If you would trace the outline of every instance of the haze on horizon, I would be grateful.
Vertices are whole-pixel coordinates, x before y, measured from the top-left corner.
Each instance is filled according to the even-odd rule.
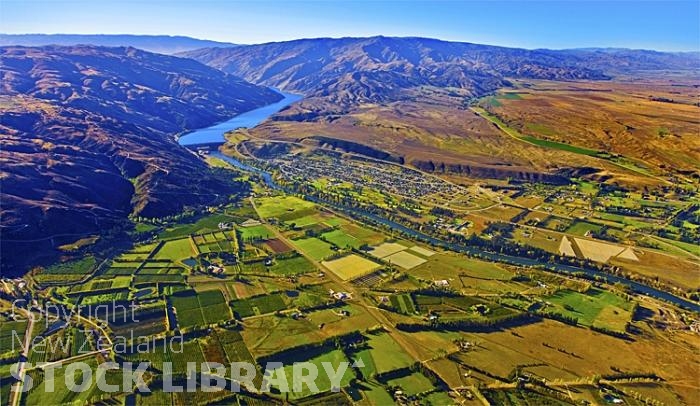
[[[514,47],[560,49],[565,48],[610,47],[651,49],[666,51],[700,51],[700,1],[589,1],[445,1],[433,2],[363,1],[351,2],[319,1],[283,2],[227,2],[212,0],[196,1],[169,1],[159,0],[148,2],[106,0],[97,2],[83,0],[61,1],[35,0],[4,0],[0,6],[0,32],[12,34],[28,33],[180,35],[219,41],[246,44],[318,37],[413,36]]]

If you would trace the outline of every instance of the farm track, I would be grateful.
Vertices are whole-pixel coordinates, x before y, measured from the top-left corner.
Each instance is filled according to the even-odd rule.
[[[344,281],[335,275],[331,270],[327,268],[320,262],[309,256],[301,250],[300,252],[302,255],[319,269],[324,270],[325,275],[344,288],[346,292],[350,293],[352,297],[351,301],[356,304],[360,305],[364,310],[374,318],[378,325],[383,326],[394,339],[415,359],[419,360],[420,358],[412,345],[405,340],[398,331],[393,327],[392,323],[381,314],[376,307],[372,307],[365,303],[358,291],[350,282]],[[286,243],[291,244],[291,241],[275,228],[273,226],[273,232],[275,236]],[[262,221],[265,220],[260,217],[253,199],[251,197],[250,201]]]
[[[392,322],[385,317],[382,313],[384,310],[366,303],[361,295],[351,281],[345,281],[340,278],[318,261],[310,257],[302,251],[299,251],[302,255],[319,269],[323,269],[325,274],[334,282],[343,287],[352,297],[351,302],[359,306],[376,321],[378,325],[382,326],[386,331],[403,350],[414,359],[424,365],[433,360],[433,358],[421,359],[420,352],[415,347],[420,344],[407,338],[404,333],[395,328]],[[291,245],[291,241],[274,227],[272,227],[274,235],[284,242]],[[258,211],[253,198],[251,196],[250,201],[252,206],[260,220],[264,222]],[[434,349],[423,346],[424,349],[430,351]]]

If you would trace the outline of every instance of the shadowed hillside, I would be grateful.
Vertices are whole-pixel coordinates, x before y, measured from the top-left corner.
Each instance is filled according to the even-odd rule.
[[[177,144],[173,135],[187,130],[206,126],[234,115],[281,99],[279,94],[190,60],[153,54],[132,48],[107,48],[82,46],[37,48],[9,47],[0,49],[0,136],[2,140],[2,239],[4,256],[2,260],[3,270],[10,269],[21,257],[11,246],[18,240],[41,240],[35,245],[17,245],[36,252],[53,242],[51,236],[70,235],[74,241],[79,235],[104,231],[123,220],[130,214],[157,217],[177,212],[186,206],[212,203],[218,198],[235,192],[236,185],[213,174],[201,160]]]
[[[480,97],[491,96],[479,104],[514,104],[527,97],[529,87],[536,82],[567,83],[584,88],[598,86],[607,92],[618,83],[639,75],[651,75],[650,84],[674,71],[679,72],[670,96],[664,93],[655,103],[665,103],[686,88],[687,74],[700,68],[698,53],[675,53],[622,49],[529,50],[419,38],[374,37],[370,38],[310,39],[227,48],[207,48],[181,54],[257,83],[303,93],[308,97],[284,110],[255,130],[260,137],[297,139],[318,133],[342,143],[347,141],[394,155],[423,170],[477,177],[561,182],[569,173],[586,173],[600,179],[640,186],[660,184],[656,165],[674,164],[672,143],[666,142],[658,150],[663,159],[654,158],[654,166],[642,162],[650,153],[631,152],[629,139],[620,137],[620,142],[600,141],[617,130],[606,128],[600,136],[588,133],[588,120],[593,113],[628,131],[621,122],[629,118],[621,111],[634,105],[605,106],[605,111],[580,110],[575,101],[570,104],[570,111],[562,111],[555,101],[547,104],[547,111],[561,121],[580,114],[584,130],[558,137],[567,145],[524,141],[521,137],[501,131],[498,126],[469,110]],[[650,126],[656,128],[687,126],[685,119],[677,120],[671,115],[672,121],[667,123],[654,119]],[[635,87],[646,98],[659,98],[655,89],[641,83]],[[527,112],[529,99],[520,104]],[[551,128],[560,128],[554,123],[548,123]],[[694,107],[683,105],[691,113]],[[591,148],[583,151],[575,146]]]

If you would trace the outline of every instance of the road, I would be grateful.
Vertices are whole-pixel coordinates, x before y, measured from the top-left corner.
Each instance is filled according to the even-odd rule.
[[[425,364],[434,358],[422,359],[421,352],[418,348],[419,344],[413,340],[408,339],[404,333],[395,328],[393,323],[383,315],[384,310],[380,309],[373,305],[366,303],[358,288],[350,282],[340,278],[320,262],[309,256],[300,249],[299,253],[319,269],[323,270],[325,276],[340,286],[347,292],[351,294],[352,298],[349,302],[359,306],[369,315],[397,342],[402,349],[414,359]],[[290,246],[295,245],[275,227],[270,227],[277,238]],[[253,196],[249,200],[261,221],[265,222],[264,218],[261,217],[258,211]],[[427,348],[425,350],[434,351],[434,348]]]
[[[28,322],[20,355],[20,359],[16,376],[18,380],[11,388],[9,406],[15,406],[19,405],[21,398],[21,390],[24,380],[27,371],[37,368],[37,366],[27,366],[27,361],[31,348],[33,337],[33,332],[35,323],[34,316],[30,311],[18,308],[17,310],[24,312]],[[112,340],[102,326],[90,319],[79,315],[74,315],[80,320],[85,323],[92,325],[95,329],[99,330],[101,334],[109,343],[109,348],[101,349],[86,353],[82,353],[75,356],[50,363],[41,365],[43,369],[48,365],[74,362],[74,361],[90,357],[99,354],[108,355],[112,350],[113,344]],[[42,317],[48,317],[45,313],[41,312]]]
[[[23,309],[16,309],[23,311],[28,320],[27,329],[26,327],[22,349],[20,356],[20,360],[18,367],[17,375],[18,381],[11,387],[9,406],[16,406],[19,404],[21,397],[21,391],[26,373],[27,369],[27,360],[31,345],[34,326],[34,318],[30,311]]]

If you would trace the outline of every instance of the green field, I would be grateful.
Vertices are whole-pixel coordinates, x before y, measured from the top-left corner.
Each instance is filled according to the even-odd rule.
[[[266,240],[271,238],[275,235],[264,225],[257,225],[259,226],[243,227],[237,228],[240,232],[243,241],[258,240]]]
[[[340,248],[348,248],[346,247],[359,248],[363,244],[360,240],[349,234],[340,229],[326,233],[322,234],[322,237],[329,242]]]
[[[573,234],[581,236],[585,236],[587,232],[599,232],[602,228],[602,226],[595,224],[590,223],[581,221],[576,221],[565,231],[568,233]]]
[[[418,372],[415,372],[411,374],[403,377],[388,380],[387,384],[391,386],[397,386],[401,388],[403,392],[410,396],[436,389],[427,377]]]
[[[199,293],[192,291],[185,291],[174,294],[170,297],[171,304],[176,310],[178,326],[182,328],[209,325],[231,319],[231,313],[223,295],[220,290],[210,290]]]
[[[5,371],[4,369],[0,369],[0,401],[4,404],[10,403],[5,400],[10,399],[11,392],[11,388],[14,383],[14,381],[10,374],[9,370]]]
[[[303,200],[293,196],[277,196],[273,197],[269,197],[258,199],[256,201],[256,207],[259,215],[264,218],[277,217],[314,207],[313,203]]]
[[[447,393],[438,391],[430,394],[422,399],[427,405],[436,406],[444,406],[455,405],[455,402]]]
[[[22,340],[26,329],[27,321],[3,321],[0,324],[0,354],[2,354],[10,351],[14,348],[15,352],[21,349],[22,343],[16,340]]]
[[[91,273],[96,264],[96,259],[92,256],[87,256],[79,260],[77,260],[55,264],[42,270],[42,274],[76,274],[85,275]]]
[[[399,295],[394,295],[390,296],[390,302],[392,305],[398,312],[406,314],[412,314],[416,312],[416,310],[412,299],[409,294],[403,294]]]
[[[347,234],[361,241],[362,244],[374,245],[378,245],[384,241],[386,237],[381,233],[375,231],[371,229],[358,224],[352,223],[349,223],[340,225],[340,229]]]
[[[254,362],[253,358],[245,344],[241,335],[238,331],[224,329],[216,330],[216,336],[226,355],[229,362]]]
[[[231,307],[238,317],[243,318],[261,314],[272,313],[280,310],[284,310],[287,306],[280,294],[274,294],[270,295],[258,296],[245,299],[234,300],[230,303]]]
[[[129,289],[116,289],[106,293],[94,294],[82,294],[80,304],[85,306],[90,305],[94,305],[100,303],[107,303],[115,301],[126,301],[129,296]]]
[[[318,214],[307,215],[302,217],[291,220],[286,221],[285,224],[291,225],[293,223],[297,227],[305,227],[316,224],[322,221],[324,219]]]
[[[235,219],[229,215],[221,214],[209,216],[200,219],[193,223],[183,224],[168,228],[157,237],[163,239],[170,239],[187,236],[193,234],[216,231],[220,230],[217,225],[221,222],[230,222]]]
[[[369,381],[371,382],[362,382],[362,386],[361,391],[363,396],[373,405],[389,405],[394,404],[394,400],[384,387],[377,383]],[[362,371],[364,374],[364,367]]]
[[[324,368],[322,363],[330,363],[335,371],[341,362],[349,362],[343,352],[337,349],[332,350],[304,361],[314,364],[317,368],[318,372],[318,377],[314,381],[320,393],[332,390],[330,379]],[[309,389],[307,385],[303,385],[302,391],[298,392],[293,391],[292,383],[294,379],[293,365],[286,365],[284,368],[284,374],[289,384],[289,399],[300,399],[314,394]],[[346,387],[354,377],[352,368],[348,367],[340,380],[340,387]],[[303,375],[307,375],[309,371],[303,371]]]
[[[122,289],[130,287],[132,276],[115,276],[107,279],[93,279],[84,284],[73,286],[70,290],[71,293],[106,290],[113,289]]]
[[[363,369],[363,374],[368,374],[370,376],[373,374],[381,374],[390,371],[411,366],[415,362],[393,339],[389,334],[383,333],[378,334],[372,334],[368,336],[368,348],[362,350],[355,354],[355,359],[361,359],[365,365]]]
[[[134,277],[133,283],[136,288],[139,285],[145,284],[164,283],[185,283],[185,276],[180,274],[139,274]]]
[[[303,256],[295,256],[297,257],[276,259],[274,264],[269,268],[272,273],[283,275],[293,275],[311,272],[316,270],[315,266]]]
[[[79,280],[93,272],[97,264],[95,257],[91,255],[89,255],[77,260],[57,263],[43,269],[34,276],[35,280],[40,283],[45,282],[57,283],[64,282],[71,282]]]
[[[579,323],[586,326],[593,326],[606,328],[618,331],[624,331],[626,323],[630,320],[632,304],[621,297],[609,292],[596,289],[591,289],[586,294],[573,291],[565,290],[559,291],[555,294],[544,299],[551,304],[547,309],[571,317],[577,318]]]
[[[484,279],[509,280],[514,274],[495,263],[493,263],[449,253],[440,253],[430,256],[427,262],[411,270],[411,274],[428,279],[435,280],[458,278],[462,275],[470,277]]]
[[[331,249],[331,245],[317,238],[307,238],[295,240],[291,241],[298,249],[302,251],[315,260],[320,261],[333,254],[335,252]]]
[[[155,253],[154,258],[159,260],[164,259],[175,262],[195,256],[195,252],[193,251],[192,242],[189,237],[168,241]]]
[[[163,341],[158,341],[157,346],[153,347],[149,351],[124,354],[124,358],[131,361],[146,361],[150,363],[151,367],[161,371],[163,370],[163,362],[171,362],[172,370],[174,373],[183,374],[187,371],[187,362],[194,362],[198,365],[205,361],[200,345],[197,341],[185,341],[180,349],[180,342],[176,341],[163,346]]]
[[[68,364],[64,364],[62,367],[54,369],[54,375],[52,380],[45,379],[44,374],[35,369],[30,374],[34,380],[34,385],[32,389],[22,396],[22,404],[31,405],[79,404],[89,404],[96,403],[103,392],[98,388],[94,374],[91,381],[84,390],[74,392],[69,389],[66,384],[66,373]],[[105,382],[111,385],[117,384],[121,387],[122,379],[122,374],[118,371],[108,371],[105,377]],[[88,364],[94,372],[98,364],[97,360],[93,358],[80,361]],[[47,391],[47,385],[53,385],[53,391]],[[80,376],[80,372],[76,372],[76,376]]]

